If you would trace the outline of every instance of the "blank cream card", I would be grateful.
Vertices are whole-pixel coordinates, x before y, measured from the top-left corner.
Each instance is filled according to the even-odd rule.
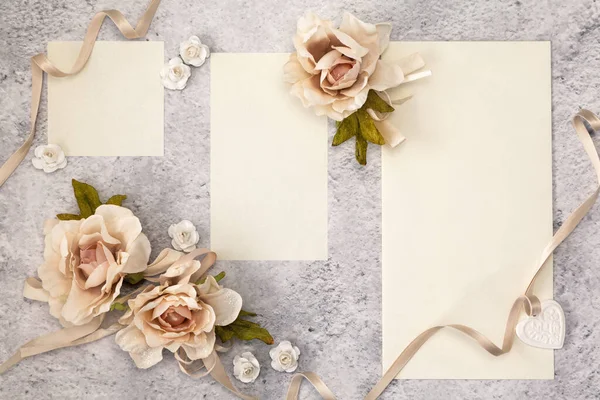
[[[79,74],[62,78],[48,77],[48,142],[60,145],[68,156],[163,156],[164,100],[163,88],[159,74],[164,61],[164,42],[145,41],[133,42],[108,42],[98,41],[88,62]],[[48,42],[48,58],[61,70],[69,72],[79,53],[81,42]]]
[[[290,54],[212,54],[211,59],[211,247],[222,259],[239,260],[314,260],[327,258],[327,167],[328,135],[326,117],[318,117],[300,105],[289,93],[289,86],[283,82],[283,67]]]
[[[387,369],[404,348],[421,332],[435,325],[464,324],[476,329],[501,346],[507,317],[512,304],[524,291],[533,274],[537,259],[552,236],[551,81],[551,55],[550,42],[397,42],[391,44],[383,58],[394,60],[415,52],[420,53],[433,73],[431,77],[414,82],[390,93],[393,99],[411,93],[413,98],[396,109],[390,118],[408,139],[395,150],[384,146],[382,158],[383,367]],[[526,346],[516,338],[512,352],[499,357],[490,356],[475,341],[456,331],[448,329],[438,333],[425,344],[400,374],[399,378],[428,379],[554,379],[553,352]],[[536,294],[542,300],[552,298],[552,271],[549,264],[536,284]]]

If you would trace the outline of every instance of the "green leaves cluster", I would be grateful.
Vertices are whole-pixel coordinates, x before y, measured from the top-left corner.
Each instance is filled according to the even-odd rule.
[[[74,193],[76,199],[80,210],[80,214],[73,214],[65,213],[56,215],[59,220],[78,220],[86,218],[94,214],[98,207],[103,204],[111,204],[121,206],[122,202],[128,197],[124,195],[115,195],[110,197],[106,203],[102,203],[99,197],[97,190],[91,185],[73,179],[72,182]]]
[[[242,318],[243,317],[254,317],[258,314],[241,310],[236,320],[229,325],[225,326],[215,326],[215,332],[220,340],[224,343],[234,338],[234,337],[245,341],[256,339],[260,340],[269,345],[274,344],[274,339],[266,329],[255,323]]]
[[[385,144],[385,140],[375,125],[374,121],[367,111],[369,109],[382,113],[390,113],[395,109],[382,99],[374,90],[370,90],[366,101],[361,108],[340,122],[337,127],[337,131],[333,139],[332,146],[337,146],[345,142],[351,138],[356,136],[355,153],[356,160],[362,165],[366,165],[367,161],[367,154],[368,142],[379,145]]]

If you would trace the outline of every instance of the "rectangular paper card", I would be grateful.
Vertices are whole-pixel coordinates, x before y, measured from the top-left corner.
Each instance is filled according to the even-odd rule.
[[[289,87],[282,80],[282,69],[288,58],[289,54],[212,54],[211,59],[211,247],[222,259],[239,260],[314,260],[327,258],[327,157],[328,145],[327,122],[324,117],[317,117],[289,94]]]
[[[163,156],[164,95],[159,73],[164,63],[164,42],[147,41],[139,42],[109,42],[97,41],[87,64],[79,74],[62,78],[48,77],[48,142],[60,145],[68,156]],[[77,58],[82,42],[49,42],[48,47],[48,57],[60,70],[69,71]]]
[[[436,325],[463,324],[474,328],[501,347],[507,318],[512,304],[524,291],[534,272],[535,264],[552,235],[551,92],[551,42],[405,42],[391,44],[383,58],[392,61],[415,52],[420,53],[433,73],[431,77],[408,84],[389,94],[394,98],[410,93],[415,95],[411,100],[397,107],[391,119],[408,139],[396,149],[384,147],[382,157],[383,368],[387,369],[406,346],[421,332]],[[457,331],[446,329],[438,333],[425,344],[400,374],[399,378],[426,379],[554,379],[553,351],[529,347],[516,339],[512,351],[497,358],[489,354],[473,340]],[[552,268],[548,264],[536,285],[536,294],[542,300],[552,298]]]

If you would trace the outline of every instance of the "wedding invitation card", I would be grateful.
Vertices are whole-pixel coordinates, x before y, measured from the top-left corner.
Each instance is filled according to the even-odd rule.
[[[158,75],[164,63],[164,43],[156,41],[130,42],[119,41],[97,41],[89,61],[79,74],[66,77],[48,77],[48,142],[60,145],[67,156],[163,156],[164,103],[163,86]],[[79,53],[82,42],[48,42],[48,58],[61,70],[69,72]]]
[[[387,369],[403,349],[421,332],[433,326],[447,324],[466,324],[501,346],[507,317],[512,304],[533,276],[536,261],[552,235],[552,174],[551,63],[550,42],[392,42],[382,59],[395,60],[415,52],[420,53],[433,73],[431,77],[407,84],[390,93],[392,99],[414,92],[418,94],[391,114],[390,120],[407,136],[406,142],[394,149],[384,146],[382,157],[383,369]],[[426,343],[399,375],[402,379],[553,379],[553,351],[527,346],[517,339],[510,353],[497,357],[488,354],[473,340],[451,329],[438,333]],[[552,299],[552,269],[546,267],[536,285],[536,295],[542,299]]]
[[[217,252],[220,259],[247,260],[314,260],[327,258],[327,122],[325,117],[318,117],[298,104],[289,93],[289,88],[281,77],[282,68],[290,54],[212,54],[211,59],[211,249]]]

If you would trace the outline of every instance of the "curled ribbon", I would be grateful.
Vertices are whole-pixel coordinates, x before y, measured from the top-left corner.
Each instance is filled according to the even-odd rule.
[[[25,344],[9,359],[0,365],[0,375],[25,358],[65,347],[69,347],[92,342],[113,334],[124,328],[122,324],[116,323],[107,328],[101,328],[105,315],[101,315],[86,324],[67,328],[38,337]],[[200,258],[200,268],[190,278],[191,282],[196,282],[203,277],[214,264],[217,258],[215,253],[204,247],[193,251],[184,256],[179,252],[169,249],[163,250],[152,264],[150,264],[145,272],[145,279],[151,282],[157,282],[162,284],[169,279],[168,274],[162,276],[167,270]],[[190,360],[184,352],[176,352],[175,357],[182,372],[193,378],[200,378],[210,374],[214,379],[241,399],[248,400],[257,400],[257,398],[245,395],[234,386],[219,358],[217,352],[227,349],[216,344],[214,351],[206,358],[198,360]],[[34,300],[44,301],[48,300],[38,280],[34,278],[28,278],[25,283],[24,296]],[[133,292],[119,298],[114,301],[123,304],[130,298],[153,287],[153,285],[144,285]],[[160,279],[155,277],[161,275]]]
[[[119,10],[107,10],[97,13],[91,20],[78,56],[70,71],[66,72],[59,69],[50,62],[45,54],[38,54],[31,58],[32,78],[32,93],[30,117],[30,132],[25,141],[17,151],[9,157],[7,161],[0,167],[0,188],[26,156],[33,142],[41,97],[44,72],[55,77],[65,77],[79,73],[87,63],[94,47],[97,36],[106,17],[111,19],[126,39],[139,39],[145,36],[161,0],[152,0],[150,4],[134,29]]]
[[[509,313],[502,346],[500,348],[478,331],[467,326],[457,324],[437,326],[428,329],[416,337],[403,351],[367,395],[364,400],[373,400],[378,398],[424,344],[439,331],[446,328],[455,329],[474,340],[486,351],[494,356],[499,356],[510,352],[515,338],[515,329],[522,311],[531,316],[537,316],[541,311],[541,305],[539,300],[533,293],[535,282],[546,262],[556,248],[568,237],[591,208],[596,201],[600,192],[600,158],[588,131],[586,124],[595,132],[600,131],[600,119],[590,111],[582,109],[573,117],[572,124],[596,172],[598,185],[592,194],[579,206],[571,213],[554,235],[548,244],[543,250],[541,256],[534,269],[535,273],[528,285],[523,295],[514,302]],[[310,381],[324,400],[334,400],[335,397],[329,388],[313,373],[297,374],[292,378],[286,400],[297,400],[299,388],[303,378]]]
[[[574,116],[572,123],[576,132],[595,169],[599,185],[595,190],[566,220],[558,230],[543,251],[532,278],[523,295],[514,302],[507,320],[503,344],[499,347],[481,333],[470,327],[456,324],[432,327],[417,336],[404,350],[364,399],[373,400],[379,397],[391,382],[425,343],[439,331],[446,328],[455,329],[473,339],[486,351],[496,357],[510,352],[515,336],[515,328],[522,310],[528,315],[537,315],[541,308],[539,299],[533,293],[535,281],[547,259],[575,228],[592,207],[600,192],[600,158],[586,127],[586,122],[593,131],[600,131],[600,119],[589,110],[582,110]],[[89,26],[77,59],[69,72],[61,71],[52,64],[43,53],[32,57],[32,81],[31,122],[30,133],[23,144],[0,168],[0,187],[8,179],[25,157],[33,141],[40,102],[44,72],[56,77],[65,77],[79,73],[88,61],[104,19],[108,16],[127,39],[137,39],[145,36],[161,0],[152,1],[134,29],[118,10],[104,10],[94,16]],[[104,318],[100,316],[87,324],[68,328],[39,337],[25,344],[8,360],[0,366],[0,375],[24,358],[61,348],[92,342],[116,332],[123,327],[117,323],[107,328],[100,328]],[[257,399],[239,392],[231,382],[217,354],[213,352],[210,356],[200,361],[204,364],[199,368],[182,356],[176,355],[181,369],[188,375],[196,377],[208,374],[241,399],[248,400]],[[154,280],[150,276],[159,274],[166,265],[188,261],[204,255],[199,275],[203,275],[214,263],[216,255],[206,249],[199,249],[181,258],[170,251],[164,251],[147,270],[148,280]],[[306,379],[312,384],[324,400],[335,400],[335,395],[313,371],[294,374],[289,385],[286,400],[297,400],[301,383]],[[36,279],[31,278],[26,281],[25,296],[42,302],[47,300]],[[428,76],[429,71],[407,76],[407,82]],[[412,69],[421,62],[415,58],[407,67],[407,71]],[[206,368],[206,373],[197,373],[201,368]]]

